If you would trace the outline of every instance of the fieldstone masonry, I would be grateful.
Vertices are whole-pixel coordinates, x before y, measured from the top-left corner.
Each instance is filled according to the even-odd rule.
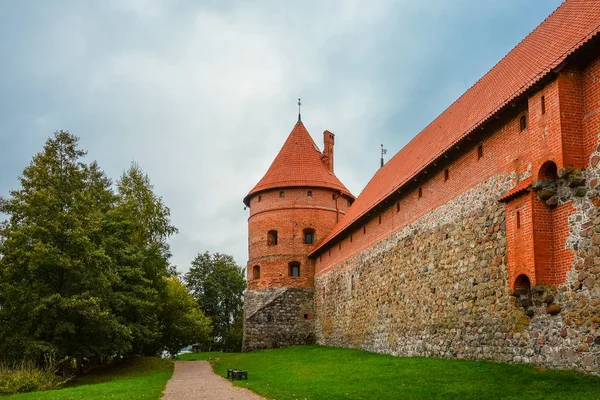
[[[314,289],[310,288],[293,288],[277,288],[257,290],[248,290],[245,295],[245,320],[243,346],[243,351],[247,351],[268,348],[276,348],[295,345],[315,344],[313,317]]]
[[[495,176],[468,191],[316,279],[316,337],[319,344],[344,347],[356,347],[371,351],[406,356],[428,356],[452,358],[484,359],[508,362],[528,362],[547,367],[576,369],[599,375],[600,357],[600,222],[600,146],[591,156],[589,170],[559,171],[553,194],[544,200],[554,199],[561,204],[571,202],[576,212],[569,217],[570,235],[565,245],[576,253],[576,259],[564,285],[533,286],[530,300],[524,304],[518,293],[513,293],[508,284],[505,208],[498,200],[514,183],[514,176],[504,175]]]

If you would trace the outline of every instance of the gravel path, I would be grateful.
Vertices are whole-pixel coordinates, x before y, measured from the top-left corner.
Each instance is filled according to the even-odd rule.
[[[168,381],[164,395],[162,400],[189,400],[193,399],[218,400],[266,400],[247,389],[235,387],[227,380],[215,374],[207,361],[176,361],[173,377]]]

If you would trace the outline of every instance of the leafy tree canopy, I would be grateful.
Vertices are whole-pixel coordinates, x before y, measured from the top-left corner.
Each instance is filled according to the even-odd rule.
[[[213,322],[213,341],[212,350],[235,351],[241,350],[242,338],[241,329],[243,310],[243,293],[245,289],[244,269],[236,264],[232,256],[218,253],[212,254],[206,252],[199,255],[193,260],[189,271],[185,276],[185,281],[192,295],[197,301],[205,315],[211,318]]]
[[[42,151],[34,156],[20,178],[20,188],[11,192],[7,198],[0,198],[0,211],[9,217],[0,226],[0,360],[14,361],[27,358],[41,362],[50,356],[61,362],[64,370],[135,353],[156,354],[167,348],[171,351],[200,340],[208,340],[210,323],[183,285],[172,274],[168,238],[178,231],[170,222],[170,210],[154,192],[148,177],[135,162],[123,174],[113,190],[112,183],[95,162],[87,163],[83,161],[86,152],[78,148],[78,137],[60,130],[48,139]]]

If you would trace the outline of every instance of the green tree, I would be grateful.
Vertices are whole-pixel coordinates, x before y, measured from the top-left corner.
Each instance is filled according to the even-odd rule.
[[[111,182],[98,167],[96,163],[86,164],[80,160],[87,154],[78,147],[78,138],[64,131],[58,131],[46,143],[42,152],[36,154],[20,178],[21,188],[10,192],[10,197],[0,199],[0,212],[7,214],[9,219],[1,226],[0,262],[0,353],[3,358],[21,359],[25,357],[39,359],[50,353],[63,361],[63,366],[80,365],[85,359],[127,353],[131,347],[131,331],[111,312],[110,303],[112,288],[117,276],[111,268],[111,262],[102,245],[104,222],[116,199],[110,188]]]
[[[170,222],[170,210],[155,193],[148,177],[136,163],[132,163],[129,169],[124,172],[117,184],[117,200],[116,205],[109,214],[107,233],[104,244],[113,262],[113,267],[117,275],[113,288],[114,293],[112,305],[115,313],[121,322],[131,330],[133,345],[132,351],[138,354],[152,355],[160,352],[165,330],[170,328],[160,323],[160,306],[167,290],[166,277],[170,275],[169,259],[170,255],[167,239],[178,231]]]
[[[245,289],[244,269],[236,264],[232,256],[218,253],[212,254],[206,253],[200,254],[192,261],[190,270],[185,276],[186,283],[192,295],[197,301],[205,315],[212,319],[213,325],[213,338],[212,349],[227,351],[240,351],[242,342],[241,329],[243,310],[243,293]]]
[[[162,335],[160,343],[160,347],[168,351],[171,355],[175,355],[185,346],[197,343],[208,343],[211,339],[211,322],[209,318],[205,316],[197,303],[191,296],[187,289],[181,282],[178,277],[174,277],[165,278],[166,288],[161,297],[160,318],[162,328]]]

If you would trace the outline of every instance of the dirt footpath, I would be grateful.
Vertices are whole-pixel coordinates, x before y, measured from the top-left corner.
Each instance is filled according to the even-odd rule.
[[[168,382],[162,400],[189,400],[193,399],[224,400],[265,400],[264,398],[257,395],[247,389],[235,387],[227,380],[215,374],[207,361],[176,361],[173,377]]]

